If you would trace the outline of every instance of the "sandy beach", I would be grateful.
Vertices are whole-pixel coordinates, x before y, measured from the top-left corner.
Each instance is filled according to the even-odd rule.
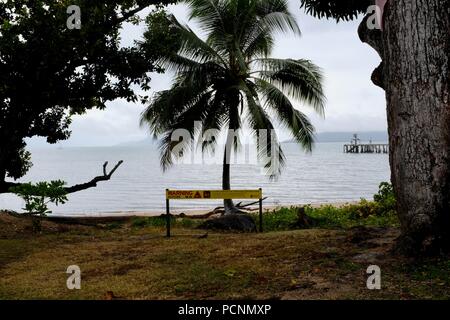
[[[61,217],[68,218],[80,218],[82,217],[91,218],[102,217],[100,218],[114,217],[118,218],[123,217],[152,217],[159,216],[165,214],[165,210],[153,210],[149,211],[130,211],[108,212],[87,213],[73,214],[50,214],[47,216],[57,218]],[[272,206],[263,206],[263,210],[264,212],[276,210],[285,207],[300,207],[309,206],[316,208],[323,206],[329,205],[337,207],[341,207],[350,204],[357,204],[359,201],[347,201],[345,202],[327,202],[321,203],[299,204],[291,204]],[[185,210],[181,209],[176,209],[170,210],[170,214],[177,215],[184,214],[188,216],[198,216],[207,214],[214,210],[214,208],[207,209],[189,209]],[[257,211],[259,206],[251,206],[247,208],[250,211]]]

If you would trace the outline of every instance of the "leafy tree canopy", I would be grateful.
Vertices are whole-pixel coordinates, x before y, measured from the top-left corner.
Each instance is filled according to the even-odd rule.
[[[132,102],[140,99],[133,90],[133,85],[141,84],[147,89],[150,79],[146,73],[158,70],[146,56],[135,47],[121,47],[119,34],[122,23],[133,18],[135,14],[151,5],[172,3],[176,1],[164,0],[114,0],[102,1],[80,0],[5,0],[0,3],[0,186],[7,176],[17,179],[24,175],[31,165],[30,155],[25,149],[26,144],[24,139],[35,136],[45,137],[50,144],[68,138],[70,134],[69,127],[72,115],[81,114],[92,108],[104,108],[107,101],[122,98]],[[78,5],[81,10],[81,29],[68,29],[67,24],[68,17],[67,8],[71,5]]]
[[[367,11],[368,6],[374,4],[374,0],[301,0],[301,7],[306,9],[307,13],[315,17],[320,18],[333,18],[338,21],[343,20],[347,21],[351,20],[356,19],[358,15]]]

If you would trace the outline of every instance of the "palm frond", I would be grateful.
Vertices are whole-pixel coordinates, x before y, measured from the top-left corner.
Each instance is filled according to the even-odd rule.
[[[247,120],[256,138],[257,152],[258,157],[266,171],[266,173],[272,180],[277,178],[280,174],[285,164],[285,156],[272,123],[269,116],[260,103],[257,92],[251,83],[247,83],[243,89],[245,93],[248,113]]]
[[[322,75],[320,69],[308,60],[276,59],[269,59],[274,43],[274,36],[277,32],[300,34],[300,30],[294,16],[288,10],[288,0],[186,0],[190,11],[188,16],[196,21],[207,37],[204,41],[186,25],[181,24],[174,16],[169,16],[163,22],[163,29],[175,33],[176,44],[162,53],[158,62],[165,68],[175,72],[176,78],[171,89],[157,93],[142,116],[142,125],[148,125],[152,133],[162,138],[160,147],[162,168],[166,170],[175,160],[183,156],[185,150],[201,146],[202,151],[214,151],[218,139],[210,139],[196,146],[192,145],[191,138],[204,134],[207,129],[218,129],[239,130],[242,126],[243,116],[257,138],[258,158],[271,178],[277,178],[286,160],[270,116],[274,114],[291,131],[297,142],[307,150],[312,149],[314,128],[306,115],[294,108],[290,98],[310,105],[320,114],[324,113],[325,100],[322,85]],[[173,135],[179,129],[185,129],[190,138],[185,141],[172,141]],[[233,140],[234,150],[239,150],[240,140],[239,136]],[[201,129],[195,125],[196,120],[202,123]],[[177,145],[179,153],[173,152]],[[158,42],[159,37],[155,37],[153,42]],[[266,140],[261,140],[264,133]]]
[[[284,0],[260,0],[256,2],[258,3],[256,12],[258,16],[262,17],[261,23],[267,27],[266,30],[271,33],[274,32],[280,32],[284,33],[288,32],[292,32],[295,34],[300,35],[301,31],[295,18],[290,12],[288,8],[288,1]]]
[[[294,108],[287,96],[275,86],[263,80],[257,80],[256,84],[256,88],[262,96],[265,102],[265,105],[275,112],[278,118],[278,120],[286,126],[295,139],[306,151],[311,152],[314,139],[314,127],[305,114]]]
[[[292,32],[297,35],[302,34],[294,16],[289,12],[287,2],[283,0],[262,0],[260,1],[255,1],[255,10],[256,18],[250,25],[245,26],[246,34],[245,38],[243,38],[242,47],[246,56],[252,58],[256,56],[266,57],[272,50],[274,41],[273,37],[276,32],[286,33],[288,32]]]
[[[168,17],[174,28],[179,34],[181,40],[180,47],[178,54],[199,62],[211,61],[215,61],[221,64],[225,64],[225,62],[219,54],[204,41],[195,34],[189,26],[181,24],[174,15],[169,15]]]
[[[189,19],[195,19],[203,31],[210,33],[218,30],[222,32],[225,32],[228,23],[224,20],[224,14],[226,11],[226,1],[218,0],[185,0],[190,10],[189,15]]]
[[[228,121],[228,109],[224,101],[224,92],[216,91],[210,103],[211,110],[215,110],[213,112],[209,112],[207,116],[203,119],[203,130],[202,135],[206,138],[202,142],[201,147],[203,152],[208,152],[213,155],[218,142],[218,137],[211,138],[206,135],[206,132],[211,129],[220,132],[221,129],[223,129]]]
[[[322,85],[322,73],[319,67],[318,67],[310,61],[302,59],[298,60],[288,59],[282,59],[263,58],[254,61],[261,66],[262,70],[255,72],[260,78],[278,87],[279,89],[298,101],[305,102],[313,107],[315,111],[321,115],[324,114],[325,101],[326,101]]]
[[[245,40],[243,41],[242,50],[244,55],[249,58],[260,57],[267,57],[273,49],[274,44],[274,40],[273,36],[265,31],[262,26],[258,25],[254,25],[247,33]]]
[[[193,140],[192,140],[196,135],[201,134],[201,128],[196,126],[196,121],[203,123],[204,119],[207,118],[211,111],[215,111],[209,108],[211,98],[214,92],[210,91],[202,95],[187,109],[175,118],[166,128],[160,143],[161,165],[164,171],[165,171],[172,165],[174,161],[182,158],[187,151],[194,151]],[[173,141],[174,135],[179,130],[183,130],[189,133],[189,138],[176,141]],[[179,148],[178,153],[173,151],[175,147]]]

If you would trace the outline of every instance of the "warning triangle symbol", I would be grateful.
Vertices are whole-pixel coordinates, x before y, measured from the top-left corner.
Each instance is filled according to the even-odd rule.
[[[201,198],[200,192],[197,191],[194,196],[194,198]]]

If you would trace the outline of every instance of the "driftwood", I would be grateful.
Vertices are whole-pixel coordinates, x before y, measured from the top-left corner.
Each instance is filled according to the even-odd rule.
[[[194,215],[186,215],[185,213],[181,213],[177,215],[171,215],[172,217],[179,218],[185,218],[202,220],[203,219],[207,219],[215,215],[224,214],[225,210],[224,211],[224,207],[216,207],[211,211],[204,214]],[[259,202],[259,200],[254,202],[243,204],[240,201],[235,207],[239,210],[244,210],[248,212],[256,211],[260,209],[252,209],[247,207],[260,203]],[[165,214],[161,214],[160,217],[164,217],[167,215]],[[266,197],[262,199],[263,201],[267,199],[267,197]]]
[[[242,202],[240,202],[237,204],[236,205],[236,209],[240,210],[251,211],[260,210],[258,209],[249,209],[248,207],[259,203],[259,200],[257,201],[245,204],[242,204]],[[205,215],[207,215],[224,214],[225,212],[225,210],[223,206],[216,208],[210,212]],[[265,197],[261,200],[263,201],[267,199],[267,197]]]
[[[96,187],[98,182],[106,181],[110,180],[112,176],[118,168],[122,165],[123,161],[122,160],[117,163],[109,173],[107,171],[108,162],[103,163],[103,175],[95,177],[88,182],[64,188],[68,195],[69,194],[77,192],[91,188]],[[10,193],[10,188],[19,186],[22,184],[20,183],[8,182],[0,183],[0,193]]]
[[[212,216],[217,214],[218,213],[210,212],[209,213],[197,215],[186,215],[185,213],[181,213],[177,215],[171,214],[170,215],[171,217],[176,218],[181,218],[196,219],[201,220],[210,218]],[[166,214],[161,214],[159,217],[163,218],[167,216]]]

